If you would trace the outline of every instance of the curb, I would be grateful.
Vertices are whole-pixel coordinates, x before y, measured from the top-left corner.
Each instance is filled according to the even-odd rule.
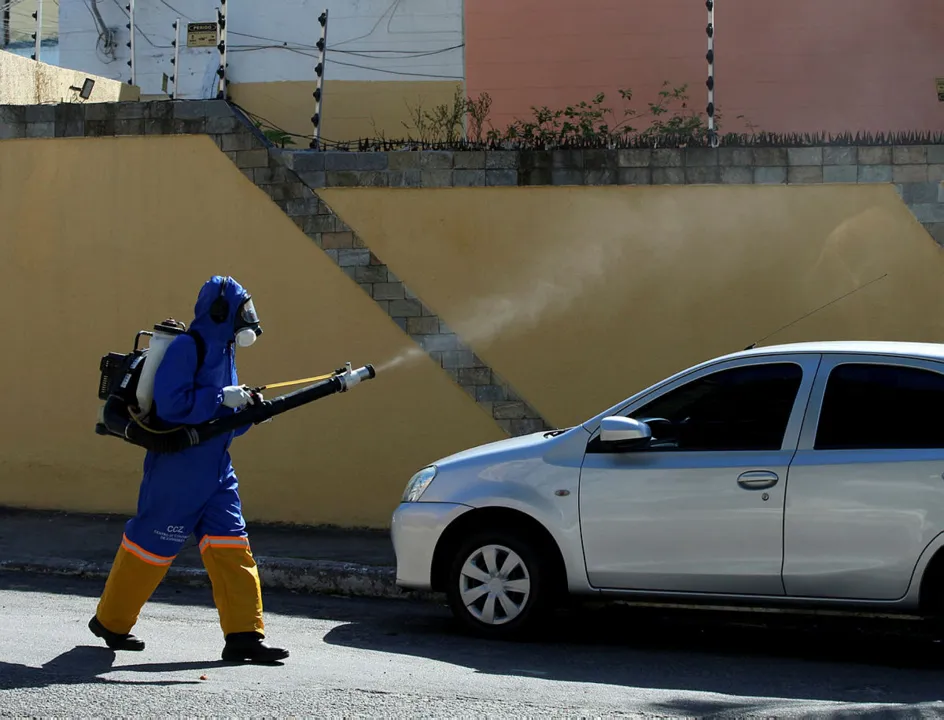
[[[310,561],[290,559],[256,557],[262,588],[276,588],[298,593],[422,601],[433,601],[437,597],[436,593],[403,590],[396,585],[396,572],[394,568],[327,561]],[[0,561],[0,571],[84,578],[106,579],[111,568],[111,564],[56,558],[45,558],[40,561],[33,559],[11,559]],[[165,582],[196,587],[210,587],[209,577],[203,568],[171,566],[165,578]]]

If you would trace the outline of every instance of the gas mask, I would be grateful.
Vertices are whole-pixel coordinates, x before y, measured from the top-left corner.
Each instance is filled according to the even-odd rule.
[[[235,342],[240,347],[248,347],[252,345],[263,332],[260,323],[259,319],[254,307],[251,297],[247,297],[240,305],[237,312],[235,322]]]

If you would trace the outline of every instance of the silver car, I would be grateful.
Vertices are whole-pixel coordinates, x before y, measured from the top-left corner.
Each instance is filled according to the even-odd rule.
[[[531,628],[566,595],[627,600],[888,613],[904,616],[937,616],[944,603],[944,345],[888,342],[819,342],[752,349],[705,362],[662,381],[575,427],[500,441],[455,454],[420,470],[409,482],[391,523],[400,587],[445,592],[455,616],[480,635],[513,636]]]

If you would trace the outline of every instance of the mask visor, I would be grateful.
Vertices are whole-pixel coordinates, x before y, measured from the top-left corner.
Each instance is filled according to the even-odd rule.
[[[244,327],[258,325],[260,321],[252,300],[249,296],[241,305],[238,312],[238,318],[237,323],[240,327]]]

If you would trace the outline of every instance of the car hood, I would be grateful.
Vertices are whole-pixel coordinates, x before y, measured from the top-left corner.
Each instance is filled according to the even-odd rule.
[[[531,454],[540,455],[564,437],[574,432],[587,432],[580,426],[576,426],[559,432],[554,436],[548,436],[548,431],[544,431],[497,441],[472,448],[442,458],[431,464],[443,469],[485,461],[492,462],[498,457],[505,455],[512,454],[520,458]]]

